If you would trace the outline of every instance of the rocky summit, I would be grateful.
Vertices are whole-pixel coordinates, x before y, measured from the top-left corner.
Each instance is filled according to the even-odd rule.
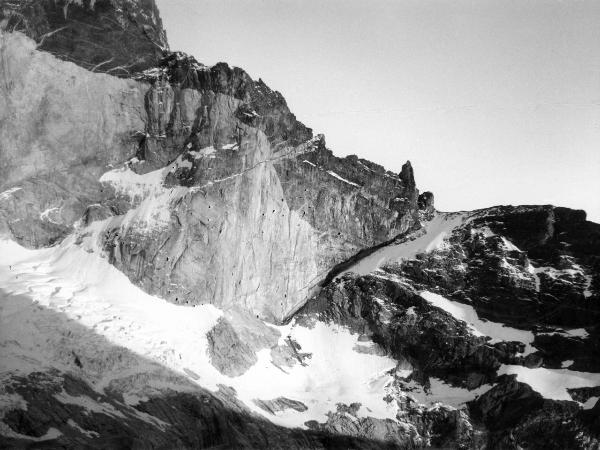
[[[599,449],[600,437],[600,225],[586,220],[585,212],[550,206],[503,206],[468,212],[445,213],[436,211],[433,192],[419,192],[411,164],[407,160],[399,174],[356,156],[338,157],[291,112],[281,94],[239,68],[220,63],[208,67],[186,53],[170,50],[154,0],[3,0],[0,9],[0,448],[316,448]]]

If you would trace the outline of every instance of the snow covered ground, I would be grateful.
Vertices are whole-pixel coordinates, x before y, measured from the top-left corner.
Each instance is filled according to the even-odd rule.
[[[132,284],[126,276],[112,266],[101,256],[97,243],[98,235],[104,224],[94,221],[93,228],[82,229],[54,248],[28,251],[11,241],[0,241],[0,285],[8,295],[0,295],[0,372],[19,372],[23,374],[46,367],[57,367],[56,355],[72,352],[72,341],[65,338],[72,331],[62,328],[55,315],[42,313],[48,311],[65,317],[65,323],[76,323],[103,339],[80,339],[82,349],[75,348],[74,352],[107,358],[100,346],[125,347],[149,361],[157,363],[208,389],[217,390],[219,384],[234,387],[238,396],[247,406],[276,423],[287,426],[301,426],[308,420],[326,421],[326,412],[335,411],[337,402],[362,402],[361,414],[382,418],[393,418],[396,414],[396,406],[385,401],[396,362],[389,358],[355,351],[359,336],[341,327],[318,323],[311,329],[293,323],[276,329],[281,333],[279,345],[284,345],[289,336],[301,345],[302,351],[312,354],[303,365],[298,363],[291,367],[279,367],[272,362],[270,348],[258,351],[258,362],[241,376],[232,378],[222,374],[211,364],[207,353],[208,343],[206,335],[224,313],[211,305],[187,306],[175,305],[147,294]],[[100,391],[108,386],[111,381],[126,374],[144,373],[149,368],[139,365],[111,371],[99,364],[97,372],[88,374],[95,388]],[[272,415],[256,406],[254,399],[269,400],[280,396],[303,402],[309,408],[304,412],[288,409]]]
[[[393,379],[392,373],[396,363],[393,359],[359,352],[355,350],[358,340],[358,334],[352,334],[344,327],[317,322],[312,329],[293,324],[283,327],[276,327],[282,334],[280,345],[288,335],[300,344],[303,352],[312,353],[305,366],[296,363],[292,368],[282,368],[289,373],[279,370],[273,370],[269,349],[262,350],[259,354],[259,362],[233,384],[238,391],[240,397],[247,402],[254,398],[271,399],[280,395],[303,402],[309,409],[303,413],[289,410],[279,415],[275,422],[287,426],[298,426],[311,419],[325,420],[327,411],[335,411],[337,403],[349,404],[355,402],[363,404],[358,414],[380,418],[396,418],[397,408],[394,403],[389,404],[383,400]]]
[[[450,235],[452,230],[464,222],[466,218],[464,214],[456,213],[448,214],[437,212],[431,221],[425,222],[423,227],[412,240],[383,247],[370,255],[362,259],[348,269],[343,273],[352,272],[362,275],[366,275],[373,272],[380,267],[389,262],[397,262],[402,260],[414,258],[417,254],[429,252],[438,248],[442,245],[444,238]]]
[[[498,375],[509,374],[516,374],[518,380],[529,385],[537,392],[546,398],[558,400],[573,400],[567,390],[568,388],[591,387],[600,385],[600,373],[594,373],[574,371],[567,369],[574,361],[564,361],[562,369],[554,369],[538,368],[532,369],[517,365],[504,365],[498,370]],[[419,294],[433,305],[446,311],[454,317],[467,323],[475,335],[483,335],[491,337],[491,343],[502,341],[516,341],[523,342],[526,346],[523,356],[537,351],[532,345],[535,335],[529,331],[516,329],[502,324],[480,319],[473,307],[449,300],[440,295],[426,291]],[[578,330],[571,330],[574,334],[565,334],[574,336],[583,334]],[[589,402],[582,406],[592,407],[593,403]]]
[[[533,389],[544,397],[549,399],[560,400],[573,400],[566,389],[585,387],[600,386],[600,373],[593,373],[573,371],[565,368],[561,369],[531,368],[515,365],[504,365],[499,368],[498,374],[516,374],[518,381],[528,384]],[[587,402],[582,406],[590,408],[594,406],[595,402]]]
[[[128,210],[124,216],[117,216],[113,218],[113,226],[119,225],[123,229],[134,228],[138,231],[148,232],[167,226],[171,218],[169,205],[193,190],[193,189],[179,186],[167,189],[163,184],[166,175],[170,172],[191,163],[182,160],[181,156],[168,166],[142,175],[133,172],[129,166],[114,169],[103,174],[100,181],[113,187],[117,193],[129,198],[136,206]]]
[[[450,385],[437,378],[431,377],[429,380],[430,384],[429,389],[425,390],[421,385],[413,381],[404,385],[410,390],[409,395],[418,402],[427,406],[441,404],[457,408],[461,408],[468,402],[473,400],[493,387],[487,384],[471,390]]]
[[[490,342],[494,343],[502,341],[518,341],[524,343],[526,347],[523,356],[525,356],[536,351],[532,344],[534,340],[534,335],[531,331],[521,330],[507,326],[503,324],[480,319],[476,311],[472,306],[449,300],[438,294],[426,291],[420,293],[420,296],[435,306],[444,310],[457,319],[467,323],[475,335],[482,336],[488,336],[492,338]]]
[[[56,354],[73,351],[65,347],[67,330],[44,310],[59,314],[103,339],[81,340],[81,345],[99,348],[83,348],[83,353],[102,356],[102,344],[126,348],[148,361],[158,364],[207,389],[216,390],[222,385],[234,387],[238,397],[251,409],[280,425],[302,427],[307,420],[325,421],[328,412],[335,411],[337,403],[361,403],[360,415],[381,418],[395,418],[398,406],[383,399],[393,391],[393,376],[397,362],[390,358],[358,351],[365,344],[345,328],[316,321],[312,329],[293,322],[285,326],[270,326],[280,332],[279,345],[284,348],[292,338],[311,356],[291,366],[275,365],[269,348],[259,350],[257,363],[241,376],[231,377],[222,374],[209,362],[207,334],[225,313],[211,305],[180,306],[147,294],[132,284],[125,275],[109,264],[97,243],[107,221],[96,221],[86,228],[81,228],[59,245],[48,249],[28,250],[11,241],[0,241],[0,286],[8,295],[0,295],[0,373],[18,372],[27,373],[45,367],[57,367]],[[465,215],[438,213],[414,239],[384,248],[364,259],[349,270],[368,274],[387,261],[395,261],[439,248],[454,228],[464,222]],[[515,373],[519,379],[548,398],[571,399],[566,388],[600,385],[600,375],[570,371],[565,364],[565,369],[529,369],[519,366],[503,366],[498,373]],[[452,301],[431,292],[422,292],[421,296],[435,306],[468,323],[474,334],[491,336],[492,341],[515,340],[526,343],[525,355],[533,351],[533,333],[480,319],[473,307]],[[133,176],[128,169],[118,169],[103,179],[141,202],[163,195],[173,195],[162,184],[163,172]],[[432,378],[429,393],[416,385],[410,394],[424,404],[441,402],[458,407],[490,387],[485,386],[476,391],[454,388]],[[271,414],[258,407],[254,400],[271,400],[280,396],[306,404],[307,411],[288,409]],[[95,388],[100,391],[116,378],[123,376],[125,368],[119,367],[112,371],[98,365],[98,373],[88,373]],[[142,365],[126,368],[130,375],[147,371],[149,367]],[[133,392],[126,400],[135,403],[139,397]]]

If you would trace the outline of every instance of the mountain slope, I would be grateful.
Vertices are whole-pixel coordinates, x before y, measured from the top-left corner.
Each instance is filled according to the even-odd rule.
[[[102,415],[116,416],[107,402],[130,418],[123,423],[133,427],[141,412],[149,427],[178,435],[176,421],[189,420],[186,414],[166,417],[152,405],[178,403],[184,398],[216,395],[246,423],[265,419],[280,425],[313,429],[324,436],[343,435],[404,448],[429,445],[479,449],[486,441],[490,448],[512,448],[501,436],[519,431],[514,445],[528,444],[534,448],[589,448],[598,443],[593,431],[594,410],[600,378],[598,371],[575,369],[571,360],[557,368],[553,361],[559,357],[538,346],[539,337],[568,335],[589,351],[597,340],[597,324],[589,324],[584,330],[569,328],[516,328],[483,320],[479,309],[432,293],[439,286],[410,280],[410,266],[425,259],[443,260],[442,255],[457,249],[456,237],[466,227],[479,234],[487,231],[474,224],[490,210],[474,214],[436,215],[421,229],[379,251],[394,255],[392,263],[367,275],[344,274],[327,286],[299,312],[289,326],[273,327],[240,311],[222,311],[209,305],[182,307],[142,293],[100,255],[95,231],[103,228],[98,224],[82,228],[56,248],[29,251],[5,242],[2,254],[13,255],[0,274],[5,294],[2,305],[4,385],[11,386],[3,398],[8,435],[16,430],[17,411],[20,423],[32,423],[30,413],[18,406],[21,398],[44,411],[50,406],[27,393],[42,382],[39,377],[53,376],[54,383],[42,383],[54,392],[74,383],[88,385],[83,392],[54,396],[52,402],[81,405]],[[98,436],[81,437],[77,427],[50,419],[47,426],[24,434],[70,443],[76,437],[92,444]],[[79,427],[108,437],[111,433],[84,420],[80,411],[68,413]],[[273,445],[293,445],[266,423],[260,427]],[[184,439],[221,439],[218,430],[199,434],[194,431]],[[544,426],[549,441],[535,441],[534,426]],[[230,414],[218,408],[200,413],[203,418]],[[98,406],[88,403],[89,396],[110,396]],[[122,355],[132,351],[145,359],[140,363]],[[369,441],[351,441],[345,445],[369,448]],[[305,441],[302,445],[318,448],[321,441]],[[119,396],[128,399],[123,405],[113,403]],[[523,405],[513,409],[514,395]],[[62,435],[48,434],[54,427]],[[251,440],[248,428],[241,433]]]
[[[252,80],[243,71],[221,64],[209,69],[178,53],[168,55],[159,67],[139,76],[140,81],[122,80],[102,74],[94,74],[35,50],[34,43],[18,33],[3,33],[1,50],[5,57],[1,130],[3,146],[3,196],[0,205],[3,228],[22,244],[36,247],[49,245],[64,238],[82,216],[87,221],[109,218],[103,244],[112,262],[143,288],[178,303],[212,303],[228,306],[245,301],[245,307],[273,321],[281,321],[302,304],[333,263],[339,262],[363,248],[387,240],[417,224],[417,192],[411,170],[404,179],[358,158],[335,158],[325,147],[324,141],[294,119],[281,95]],[[189,74],[203,74],[203,84],[187,87],[179,78],[181,64]]]
[[[0,314],[0,448],[60,447],[65,448],[175,447],[180,448],[600,448],[599,225],[586,221],[584,212],[549,206],[496,207],[472,212],[436,213],[432,193],[419,194],[409,161],[398,175],[358,157],[337,158],[289,109],[282,95],[223,62],[209,68],[182,52],[171,52],[153,0],[1,1],[0,7]]]

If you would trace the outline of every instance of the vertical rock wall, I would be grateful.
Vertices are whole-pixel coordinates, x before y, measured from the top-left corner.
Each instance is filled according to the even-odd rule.
[[[2,38],[3,77],[0,134],[2,149],[0,216],[3,231],[27,246],[50,245],[66,236],[81,218],[80,227],[92,227],[111,262],[142,288],[178,303],[212,303],[224,307],[239,305],[271,321],[280,321],[297,309],[332,267],[366,247],[382,243],[418,224],[416,187],[409,162],[399,176],[358,157],[337,158],[326,148],[323,136],[316,136],[291,113],[282,95],[250,77],[243,70],[220,63],[210,68],[180,52],[166,53],[157,65],[126,79],[97,74],[38,50],[40,45],[20,34],[4,32]],[[98,2],[68,5],[64,18],[71,26],[77,13],[94,14],[103,22],[111,6]],[[136,188],[139,179],[156,181],[139,192]],[[26,30],[35,38],[42,38],[31,30],[31,16]],[[67,59],[83,51],[77,44]],[[115,33],[134,25],[120,24]],[[122,47],[116,47],[117,54],[125,54]]]

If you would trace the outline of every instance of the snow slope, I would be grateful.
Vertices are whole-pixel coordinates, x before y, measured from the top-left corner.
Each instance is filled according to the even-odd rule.
[[[488,336],[492,338],[490,342],[494,343],[502,341],[518,341],[525,344],[526,348],[523,354],[524,356],[537,351],[531,344],[534,342],[534,334],[530,331],[516,329],[500,323],[480,319],[476,311],[472,306],[449,300],[438,294],[426,291],[420,293],[420,296],[435,306],[446,311],[454,317],[467,323],[475,335],[482,336]]]
[[[462,224],[466,219],[466,215],[459,213],[454,213],[450,214],[437,212],[431,221],[424,223],[423,229],[411,240],[383,247],[370,255],[362,259],[348,269],[343,273],[352,272],[362,275],[366,275],[373,272],[378,268],[389,262],[397,262],[401,260],[410,259],[421,253],[426,253],[436,249],[443,243],[445,237],[449,236],[454,228]]]
[[[586,387],[591,387],[600,385],[600,373],[593,373],[574,371],[567,369],[528,368],[523,366],[513,365],[502,365],[498,372],[499,375],[508,374],[516,374],[518,381],[528,384],[533,389],[544,397],[549,399],[560,400],[573,400],[566,389]],[[594,406],[595,402],[588,402],[583,406],[590,408]]]
[[[212,305],[186,306],[176,305],[147,294],[135,286],[102,256],[97,244],[103,225],[102,220],[80,230],[56,247],[39,250],[27,250],[11,241],[0,241],[0,284],[8,295],[0,295],[0,373],[18,372],[25,374],[46,367],[56,367],[56,352],[72,352],[55,347],[65,344],[64,334],[68,332],[41,310],[53,311],[84,327],[113,345],[126,348],[183,376],[206,389],[217,390],[219,384],[235,388],[238,396],[248,407],[279,424],[287,426],[303,426],[306,420],[325,421],[327,412],[335,411],[337,402],[362,402],[361,414],[382,418],[395,418],[396,406],[385,401],[396,362],[389,358],[355,351],[359,337],[340,327],[318,323],[311,329],[293,323],[275,328],[281,333],[280,346],[291,336],[311,357],[290,367],[279,367],[272,362],[270,348],[258,351],[258,362],[241,376],[232,378],[222,374],[211,364],[207,353],[208,343],[206,335],[224,313]],[[102,391],[114,378],[148,371],[146,366],[132,366],[111,372],[97,366],[97,373],[87,374],[97,390]],[[254,399],[269,400],[284,397],[303,402],[308,407],[304,412],[288,409],[272,415],[256,406]],[[103,339],[80,341],[89,347],[102,346]],[[102,352],[102,348],[85,348],[80,353],[97,354]],[[132,394],[129,401],[135,401],[136,395]]]

